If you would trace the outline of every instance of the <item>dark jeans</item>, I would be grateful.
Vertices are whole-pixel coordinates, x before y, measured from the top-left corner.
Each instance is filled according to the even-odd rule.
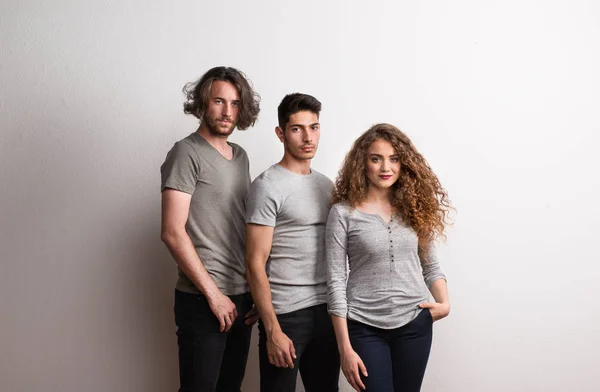
[[[351,343],[353,348],[363,361],[368,373],[368,377],[361,376],[367,392],[416,392],[420,390],[430,352],[432,337],[432,317],[428,309],[423,309],[413,321],[399,328],[388,330],[377,328],[353,321],[348,320],[348,327]]]
[[[283,332],[293,341],[296,354],[294,362],[294,368],[279,368],[269,363],[266,345],[266,335],[264,327],[259,320],[259,344],[260,382],[261,392],[295,392],[297,375],[299,369],[306,392],[335,392],[339,390],[338,386],[340,367],[339,356],[334,332],[330,317],[327,312],[326,303],[277,316],[278,320]]]
[[[253,303],[249,293],[229,297],[236,306],[239,315],[228,333],[220,332],[219,322],[212,312],[204,295],[187,293],[175,289],[175,304],[174,308],[179,350],[180,392],[239,392],[243,381],[251,336],[252,327],[244,324],[245,315],[251,308]]]

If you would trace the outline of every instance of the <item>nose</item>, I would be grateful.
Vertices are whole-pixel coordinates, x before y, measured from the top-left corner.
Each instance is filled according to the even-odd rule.
[[[387,172],[389,170],[390,166],[390,164],[388,160],[387,159],[383,159],[381,167],[381,171],[383,172]]]
[[[311,143],[312,141],[312,136],[310,132],[306,130],[304,130],[303,133],[303,141],[306,143]]]
[[[225,117],[230,117],[232,113],[232,105],[229,103],[227,103],[223,105],[222,115]]]

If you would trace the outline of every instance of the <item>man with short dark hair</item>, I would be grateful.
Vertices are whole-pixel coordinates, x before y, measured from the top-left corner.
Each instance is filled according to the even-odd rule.
[[[255,179],[247,196],[246,235],[246,252],[247,276],[254,301],[261,316],[259,326],[260,392],[294,392],[298,368],[307,392],[328,391],[338,391],[339,357],[333,327],[327,311],[327,296],[324,233],[333,185],[332,180],[310,168],[310,163],[316,152],[320,136],[319,118],[321,103],[310,95],[296,93],[287,95],[278,107],[279,126],[275,130],[284,147],[284,156],[280,162],[272,166]]]
[[[244,220],[245,212],[244,200],[250,184],[248,156],[240,146],[226,141],[235,128],[243,130],[255,124],[259,111],[259,98],[241,72],[233,68],[217,67],[210,70],[196,82],[187,84],[184,88],[187,98],[183,112],[196,116],[201,122],[196,131],[175,144],[161,167],[162,213],[161,237],[178,265],[178,277],[175,293],[175,318],[179,348],[180,392],[239,392],[244,375],[252,328],[255,318],[245,276],[244,248],[245,244]]]

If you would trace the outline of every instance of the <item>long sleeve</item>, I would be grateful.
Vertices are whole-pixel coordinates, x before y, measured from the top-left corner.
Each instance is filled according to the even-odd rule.
[[[348,310],[346,294],[347,276],[348,272],[347,263],[347,220],[339,214],[339,205],[334,205],[331,209],[329,214],[325,232],[326,253],[327,267],[327,279],[328,293],[327,300],[329,313],[339,317],[346,318]]]
[[[423,256],[419,253],[417,233],[398,216],[387,222],[377,215],[350,208],[345,202],[333,205],[329,213],[325,234],[327,268],[328,310],[330,314],[383,329],[392,329],[408,324],[421,312],[417,305],[428,301],[429,293],[428,287],[441,278],[445,278],[435,256],[435,248],[429,248]]]
[[[423,272],[423,276],[426,284],[428,288],[431,288],[431,285],[436,281],[440,279],[447,279],[441,268],[437,259],[437,255],[434,243],[430,243],[424,253],[419,249],[419,257],[421,264]]]

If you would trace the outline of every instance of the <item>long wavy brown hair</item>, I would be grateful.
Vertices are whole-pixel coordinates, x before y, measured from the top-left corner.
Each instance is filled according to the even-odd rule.
[[[367,174],[368,149],[373,142],[379,139],[387,140],[399,155],[400,165],[399,179],[393,184],[390,190],[390,201],[396,213],[416,232],[419,239],[419,249],[424,250],[438,237],[444,238],[445,227],[449,224],[448,214],[452,208],[446,191],[441,185],[438,179],[425,159],[417,150],[409,138],[395,126],[389,124],[381,123],[373,126],[358,138],[346,156],[341,169],[338,174],[331,203],[346,202],[353,208],[366,200],[369,186]]]
[[[253,89],[251,82],[247,79],[246,75],[237,69],[230,67],[219,66],[213,68],[208,71],[197,81],[188,83],[184,86],[183,91],[187,98],[183,105],[185,113],[193,115],[202,121],[203,116],[208,104],[210,97],[211,88],[214,81],[225,81],[234,85],[238,91],[239,97],[240,108],[238,116],[238,121],[236,126],[238,130],[244,130],[254,125],[258,117],[260,110],[260,97]]]

